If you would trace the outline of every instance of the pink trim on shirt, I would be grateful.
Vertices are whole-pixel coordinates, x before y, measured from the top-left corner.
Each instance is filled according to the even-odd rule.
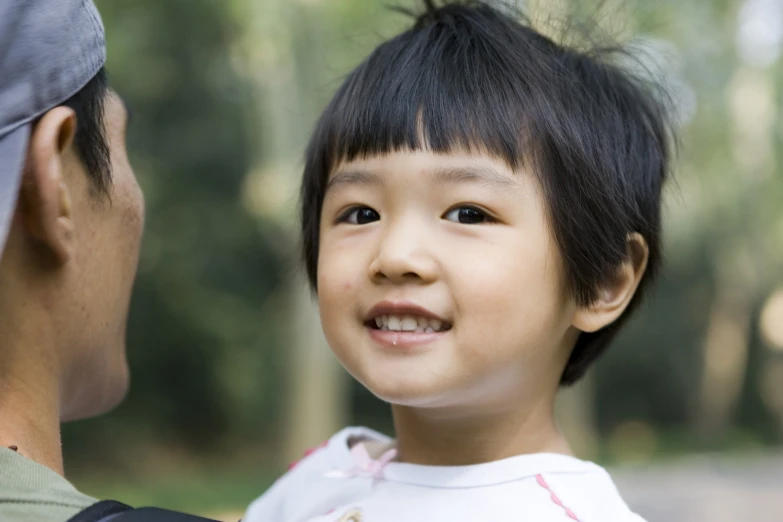
[[[350,469],[338,470],[334,470],[326,473],[326,477],[339,478],[347,478],[355,476],[368,476],[377,479],[382,478],[385,467],[397,457],[397,451],[393,448],[388,450],[377,459],[373,459],[369,454],[364,444],[360,443],[352,447],[350,451],[354,464]]]
[[[377,478],[381,476],[386,465],[397,457],[397,452],[396,448],[389,449],[377,459],[373,459],[369,454],[364,444],[358,444],[351,448],[351,453],[356,463],[356,470],[362,473],[370,475]]]
[[[574,512],[563,504],[563,503],[555,493],[550,487],[542,475],[538,474],[536,478],[537,483],[543,488],[549,492],[551,500],[557,505],[565,510],[566,515],[573,520],[577,522],[580,522],[580,520]]]

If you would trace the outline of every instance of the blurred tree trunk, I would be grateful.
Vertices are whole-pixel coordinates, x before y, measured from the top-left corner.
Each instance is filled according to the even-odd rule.
[[[743,281],[732,273],[724,272],[716,278],[716,292],[711,308],[702,346],[702,372],[695,420],[697,433],[705,440],[717,439],[725,434],[731,422],[733,413],[739,401],[747,373],[752,307],[752,301],[747,288]]]
[[[336,361],[323,335],[317,307],[302,277],[293,282],[292,291],[294,303],[291,323],[294,333],[290,356],[287,361],[289,392],[284,401],[287,406],[285,419],[285,457],[288,462],[301,458],[303,451],[322,442],[345,425],[348,417],[348,381],[346,373]]]
[[[275,218],[286,226],[288,233],[283,249],[290,257],[291,273],[295,275],[298,264],[299,230],[296,205],[303,153],[314,122],[321,108],[308,91],[309,86],[324,83],[317,75],[324,69],[311,63],[321,57],[316,51],[326,37],[323,25],[308,24],[309,6],[287,0],[265,0],[243,6],[249,16],[246,50],[262,101],[264,120],[260,122],[264,140],[264,153],[255,184],[262,207],[257,210],[262,213],[276,212]],[[279,431],[282,435],[281,460],[287,463],[300,458],[305,450],[322,442],[346,423],[349,407],[346,374],[334,358],[323,336],[316,303],[309,291],[303,277],[295,276],[290,279],[290,292],[287,304],[289,311],[290,345],[283,348],[286,352],[282,423]]]
[[[702,374],[694,419],[697,432],[705,439],[717,439],[726,433],[740,399],[747,375],[754,307],[758,299],[758,291],[763,281],[769,279],[764,273],[768,264],[761,257],[768,251],[765,245],[766,230],[734,231],[726,229],[715,257],[715,293],[702,345]],[[740,223],[760,223],[765,202],[764,187],[774,175],[773,134],[775,118],[777,113],[773,80],[769,69],[741,65],[736,69],[728,91],[728,101],[731,109],[733,157],[737,176],[736,204]]]

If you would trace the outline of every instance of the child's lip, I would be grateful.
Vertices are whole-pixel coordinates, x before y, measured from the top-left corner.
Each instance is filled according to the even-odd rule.
[[[378,303],[370,309],[365,318],[367,322],[372,322],[378,317],[385,315],[407,315],[437,320],[445,324],[451,325],[449,321],[428,309],[410,301],[399,301],[385,300]]]
[[[368,327],[369,334],[372,339],[380,344],[400,350],[430,343],[437,340],[447,333],[443,331],[439,332],[413,332],[384,330],[380,330]]]

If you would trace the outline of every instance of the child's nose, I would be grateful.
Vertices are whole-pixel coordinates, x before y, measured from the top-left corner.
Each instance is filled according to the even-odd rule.
[[[407,219],[408,223],[399,223],[395,225],[388,225],[381,235],[376,253],[368,268],[370,278],[377,282],[386,281],[396,283],[430,283],[437,278],[438,264],[431,250],[433,237],[427,231],[427,227]]]

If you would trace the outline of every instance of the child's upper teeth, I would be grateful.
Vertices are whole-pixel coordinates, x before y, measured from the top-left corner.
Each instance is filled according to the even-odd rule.
[[[401,329],[401,322],[399,317],[393,316],[389,316],[388,319],[387,325],[389,329],[389,330],[396,331],[400,331]]]
[[[423,317],[417,317],[409,315],[402,316],[388,315],[384,315],[375,318],[375,324],[379,329],[384,330],[423,333],[431,333],[441,331],[443,323],[436,319],[431,319]]]
[[[400,322],[400,330],[410,332],[416,330],[418,326],[418,322],[416,318],[408,316],[404,316]]]

